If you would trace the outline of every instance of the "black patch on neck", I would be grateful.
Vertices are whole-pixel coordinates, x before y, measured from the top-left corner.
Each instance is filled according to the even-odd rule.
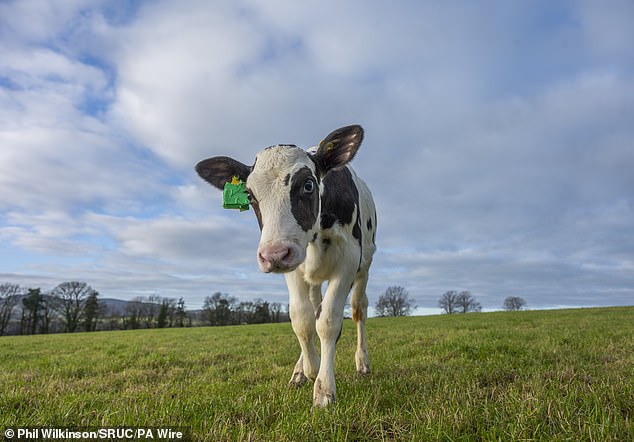
[[[372,236],[372,240],[373,244],[376,244],[376,237],[377,219],[376,210],[375,208],[374,217],[374,230]]]
[[[259,203],[253,194],[251,190],[247,188],[247,191],[250,197],[250,202],[251,206],[253,209],[255,214],[261,231],[263,230],[263,226],[262,217],[259,205]]]
[[[294,144],[289,144],[283,143],[281,144],[277,144],[269,146],[264,149],[265,151],[268,150],[275,148],[281,147],[282,148],[296,148],[298,147]]]
[[[307,165],[300,169],[292,176],[291,181],[290,197],[291,205],[291,211],[301,228],[305,231],[311,230],[317,220],[317,215],[319,211],[319,190],[317,181],[312,171]],[[309,179],[314,180],[313,187],[313,191],[309,193],[305,191],[304,184]]]
[[[321,197],[321,218],[320,222],[322,229],[327,229],[332,227],[336,221],[342,224],[352,224],[355,207],[359,207],[359,195],[358,190],[352,178],[350,170],[346,167],[342,167],[328,172],[323,179],[325,190]],[[359,227],[358,236],[354,237],[360,240],[360,225],[354,228]],[[354,221],[358,224],[358,220]]]
[[[254,210],[254,212],[256,216],[260,230],[261,232],[263,229],[263,224],[262,217],[259,205],[260,204],[256,202],[251,204]]]
[[[287,186],[289,185],[290,177],[291,177],[290,174],[287,174],[285,177],[284,181],[284,185]]]

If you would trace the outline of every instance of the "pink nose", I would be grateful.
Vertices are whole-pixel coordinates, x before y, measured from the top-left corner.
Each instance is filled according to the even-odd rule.
[[[281,244],[273,244],[262,247],[258,252],[258,257],[262,270],[267,273],[271,272],[288,270],[291,266],[293,259],[293,253],[291,247]]]

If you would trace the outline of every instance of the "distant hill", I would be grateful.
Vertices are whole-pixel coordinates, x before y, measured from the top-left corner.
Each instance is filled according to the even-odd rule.
[[[125,307],[129,301],[111,298],[98,298],[100,304],[106,306],[109,312],[117,315],[125,313]],[[19,315],[23,309],[23,305],[22,301],[27,295],[18,295],[18,300],[15,307],[15,313]],[[51,295],[47,294],[42,294],[43,298],[47,300],[52,299]]]
[[[125,308],[129,301],[120,299],[108,298],[99,298],[99,303],[107,308],[109,313],[118,315],[125,313]]]

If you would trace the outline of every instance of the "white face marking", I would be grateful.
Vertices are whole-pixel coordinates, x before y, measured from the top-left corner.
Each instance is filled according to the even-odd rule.
[[[304,261],[306,254],[306,248],[317,224],[307,231],[303,230],[292,212],[292,207],[290,194],[292,177],[301,169],[307,167],[315,174],[315,166],[304,150],[299,148],[284,146],[274,146],[259,153],[256,157],[256,162],[253,170],[247,180],[247,187],[258,202],[262,223],[262,230],[258,250],[258,262],[261,270],[265,272],[284,272],[293,270]]]

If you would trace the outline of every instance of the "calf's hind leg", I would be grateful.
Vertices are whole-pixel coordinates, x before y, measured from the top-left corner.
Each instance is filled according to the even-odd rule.
[[[352,312],[352,316],[357,328],[357,348],[355,354],[355,359],[356,369],[359,374],[370,374],[370,369],[369,358],[366,347],[365,324],[367,316],[368,301],[366,291],[368,279],[368,271],[364,272],[359,272],[356,277],[352,290],[351,302]]]

